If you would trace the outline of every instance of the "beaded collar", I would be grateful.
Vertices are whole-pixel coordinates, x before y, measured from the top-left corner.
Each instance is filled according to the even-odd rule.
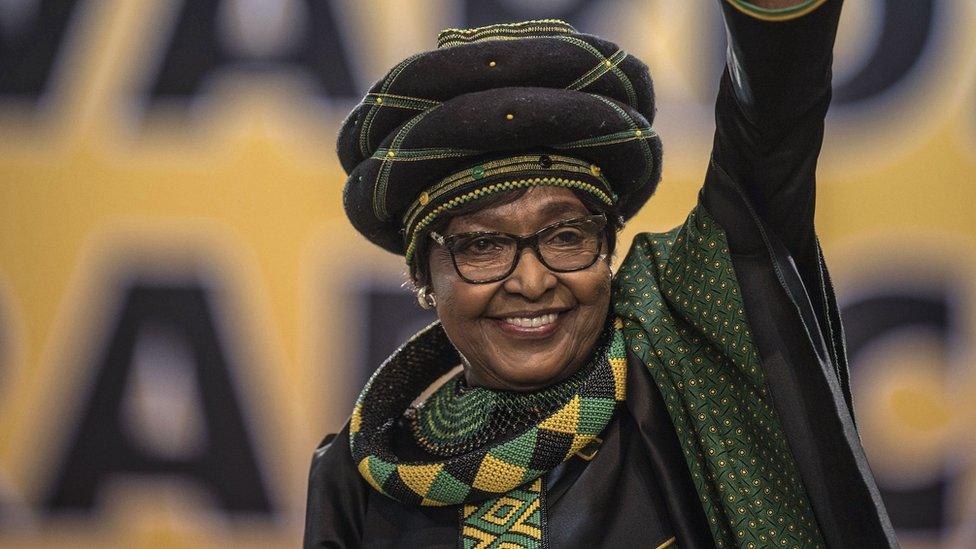
[[[560,384],[534,393],[513,394],[472,388],[455,396],[456,381],[437,391],[428,409],[419,416],[420,445],[443,459],[423,462],[401,460],[392,450],[392,430],[414,398],[460,361],[439,323],[433,324],[406,343],[373,374],[356,403],[350,425],[350,439],[353,458],[363,478],[376,490],[401,502],[427,506],[439,506],[484,501],[528,485],[593,441],[609,422],[617,402],[624,400],[626,359],[623,337],[617,322],[609,324],[589,366]],[[474,410],[488,411],[488,419],[466,423],[458,420]],[[518,410],[530,412],[530,420],[516,419]]]

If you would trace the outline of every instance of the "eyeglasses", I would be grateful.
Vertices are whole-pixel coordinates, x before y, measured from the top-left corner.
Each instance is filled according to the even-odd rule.
[[[531,248],[541,263],[553,272],[571,272],[586,269],[602,257],[603,232],[607,224],[606,216],[599,214],[562,221],[548,226],[530,235],[522,236],[499,232],[485,231],[460,233],[445,236],[432,231],[430,235],[435,242],[445,247],[451,255],[456,272],[464,281],[474,284],[490,283],[507,278],[516,268],[523,249]]]

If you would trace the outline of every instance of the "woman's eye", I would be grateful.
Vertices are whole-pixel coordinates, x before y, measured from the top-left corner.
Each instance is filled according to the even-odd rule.
[[[471,248],[476,251],[486,251],[491,249],[495,247],[495,243],[491,240],[486,238],[476,239],[471,245]]]
[[[578,244],[584,240],[584,235],[580,230],[572,228],[563,228],[551,235],[546,241],[548,244],[565,246]]]
[[[484,254],[492,252],[500,248],[500,244],[494,238],[488,237],[475,237],[464,241],[460,242],[456,251],[460,253],[469,254]]]

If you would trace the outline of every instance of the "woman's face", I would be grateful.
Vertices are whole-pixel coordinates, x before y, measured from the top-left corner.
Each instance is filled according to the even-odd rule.
[[[483,284],[469,284],[459,277],[445,248],[432,243],[429,259],[432,291],[436,298],[438,315],[448,336],[465,360],[465,374],[469,384],[500,389],[526,391],[545,387],[569,376],[586,361],[602,330],[610,302],[610,269],[607,261],[599,260],[585,270],[566,273],[552,272],[542,264],[530,248],[523,249],[516,270],[504,280]],[[591,214],[569,189],[542,186],[529,188],[519,199],[451,219],[444,235],[475,231],[495,231],[521,235],[531,234],[553,223]]]

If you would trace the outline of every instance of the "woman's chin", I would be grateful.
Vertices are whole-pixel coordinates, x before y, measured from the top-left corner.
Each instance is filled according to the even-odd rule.
[[[531,357],[525,359],[493,367],[489,380],[495,388],[523,392],[541,389],[559,382],[572,374],[577,369],[566,361],[548,363],[544,361],[533,361]]]

